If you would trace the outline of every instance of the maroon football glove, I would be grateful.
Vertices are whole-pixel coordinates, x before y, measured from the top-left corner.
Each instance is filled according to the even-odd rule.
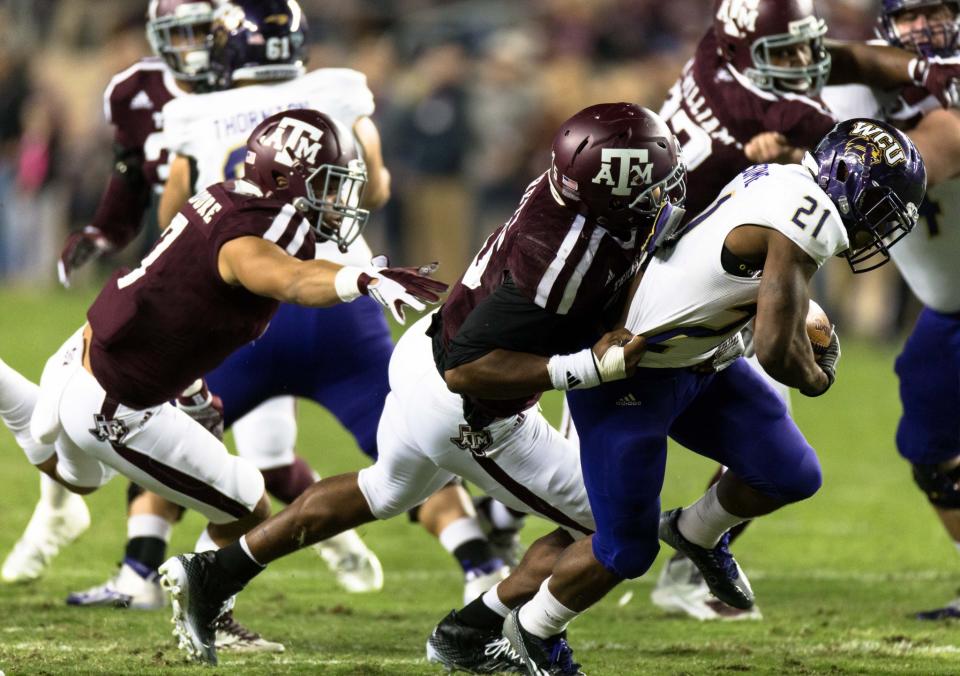
[[[203,380],[199,379],[179,396],[176,401],[177,407],[199,423],[219,440],[223,441],[224,429],[223,403],[219,396],[212,394]]]
[[[371,297],[383,306],[389,309],[398,323],[403,324],[405,320],[405,307],[409,306],[418,311],[424,310],[427,303],[437,303],[440,299],[440,294],[449,289],[448,284],[429,277],[438,267],[438,263],[434,262],[417,268],[411,267],[390,268],[388,259],[384,256],[378,256],[371,261],[373,267],[359,276],[358,285],[360,292]]]
[[[944,108],[960,107],[960,89],[957,84],[960,79],[960,57],[919,57],[911,60],[908,67],[910,76],[915,84],[924,88],[937,98]]]
[[[90,261],[113,249],[112,245],[99,228],[89,225],[82,230],[70,234],[65,243],[58,262],[58,274],[61,284],[68,289],[70,285],[69,278],[73,271],[81,267]]]

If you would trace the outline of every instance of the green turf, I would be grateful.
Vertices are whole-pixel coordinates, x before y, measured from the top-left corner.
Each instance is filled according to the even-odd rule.
[[[892,443],[899,408],[891,366],[895,350],[845,340],[839,382],[823,400],[795,398],[798,420],[824,461],[825,486],[814,499],[762,520],[737,544],[736,552],[750,575],[766,620],[759,623],[709,624],[665,616],[649,604],[648,595],[664,555],[647,577],[624,585],[571,627],[571,641],[588,674],[703,674],[746,672],[763,674],[862,673],[960,673],[956,624],[925,625],[907,617],[911,611],[940,604],[955,594],[958,558],[913,484]],[[399,519],[361,529],[368,543],[378,552],[386,571],[386,588],[378,595],[340,594],[318,557],[306,550],[273,565],[240,599],[237,615],[258,631],[287,643],[285,655],[256,657],[222,656],[223,669],[239,673],[417,674],[437,672],[422,660],[424,640],[435,622],[460,599],[461,587],[451,561],[423,531]],[[67,592],[103,581],[121,556],[124,537],[124,482],[117,480],[88,499],[94,516],[93,528],[55,562],[43,582],[22,586],[0,586],[0,672],[14,673],[107,672],[168,673],[191,670],[175,650],[166,613],[71,609],[62,604]],[[0,356],[30,377],[38,378],[44,360],[81,321],[91,292],[42,294],[0,292]],[[37,476],[6,432],[0,433],[0,555],[5,555],[28,519],[37,493]],[[327,414],[310,404],[301,407],[300,451],[325,475],[359,467],[362,459]],[[712,465],[682,450],[672,449],[663,504],[670,507],[696,498],[712,470]],[[192,513],[174,533],[173,550],[189,549],[202,522]],[[547,529],[544,523],[533,523],[524,537],[528,540]],[[552,397],[545,402],[550,416],[556,416],[558,400]]]

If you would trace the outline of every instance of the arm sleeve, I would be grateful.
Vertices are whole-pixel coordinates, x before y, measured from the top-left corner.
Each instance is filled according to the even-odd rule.
[[[810,149],[815,147],[823,137],[837,122],[833,115],[824,107],[813,106],[813,99],[809,104],[787,99],[773,104],[768,110],[764,120],[765,129],[782,133],[793,146]]]
[[[141,148],[128,148],[118,143],[114,146],[114,169],[111,174],[92,221],[92,225],[100,230],[115,248],[120,249],[127,245],[138,233],[142,225],[144,214],[150,202],[150,188],[142,172],[143,153]]]

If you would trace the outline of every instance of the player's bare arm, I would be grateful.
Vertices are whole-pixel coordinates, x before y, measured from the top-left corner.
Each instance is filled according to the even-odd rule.
[[[960,175],[960,112],[953,110],[935,110],[926,114],[913,130],[906,132],[920,152],[926,166],[928,185],[931,187]]]
[[[727,239],[727,247],[735,254],[749,260],[763,256],[763,275],[759,290],[754,339],[756,354],[763,368],[775,379],[808,394],[822,393],[830,386],[829,378],[817,363],[805,327],[805,320],[809,303],[808,282],[817,269],[816,263],[794,243],[779,232],[754,226],[736,228]]]
[[[550,358],[534,354],[501,349],[496,349],[475,360],[445,371],[444,378],[449,389],[458,394],[484,399],[507,400],[525,397],[555,389],[555,383],[551,375]],[[646,347],[646,340],[641,336],[635,336],[624,329],[618,329],[604,335],[591,349],[597,364],[602,364],[607,353],[612,347],[622,348],[626,376],[632,375]]]
[[[191,195],[190,174],[191,172],[189,158],[178,154],[170,163],[170,172],[158,205],[158,224],[161,231],[166,229],[177,213]]]
[[[218,255],[218,268],[221,278],[229,284],[242,286],[253,293],[283,302],[315,307],[327,307],[343,301],[338,295],[335,282],[336,274],[343,266],[324,260],[301,261],[287,254],[275,244],[258,237],[247,236],[230,240],[222,246]]]
[[[363,207],[372,210],[376,209],[384,205],[390,197],[390,186],[391,176],[383,161],[380,135],[373,121],[368,117],[362,117],[357,119],[353,127],[354,134],[362,149],[368,177],[361,203]]]

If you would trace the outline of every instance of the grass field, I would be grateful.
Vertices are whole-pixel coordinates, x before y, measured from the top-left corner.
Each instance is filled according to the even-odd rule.
[[[763,674],[960,674],[957,624],[922,624],[908,617],[911,611],[940,605],[957,592],[960,562],[895,451],[892,439],[899,412],[892,362],[896,350],[846,341],[837,387],[821,400],[794,399],[798,421],[822,457],[825,479],[823,490],[809,501],[762,520],[737,544],[736,553],[751,577],[765,620],[758,623],[711,624],[665,616],[648,602],[649,591],[665,554],[646,577],[625,584],[571,627],[571,642],[587,674],[706,674],[744,672]],[[363,528],[361,533],[383,561],[387,581],[383,593],[357,596],[340,593],[320,560],[309,549],[279,562],[251,585],[238,604],[238,617],[263,634],[286,643],[286,654],[260,657],[221,656],[221,669],[231,673],[418,674],[438,672],[423,660],[423,646],[430,629],[461,597],[460,577],[446,554],[420,529],[397,519]],[[88,499],[95,523],[79,541],[59,557],[41,583],[0,587],[0,671],[8,674],[94,672],[163,674],[196,671],[175,650],[167,613],[67,608],[62,601],[68,592],[103,581],[122,555],[125,483],[118,479]],[[92,292],[40,294],[0,291],[0,356],[29,377],[37,379],[45,359],[80,322]],[[9,434],[0,431],[0,556],[5,556],[31,513],[38,489],[38,478]],[[358,468],[364,460],[325,412],[310,404],[301,408],[299,450],[325,475]],[[681,449],[672,448],[663,505],[687,504],[701,492],[712,465]],[[190,549],[202,521],[191,513],[173,534],[172,551]],[[547,530],[546,524],[534,522],[524,535],[526,542]],[[559,400],[549,397],[545,406],[555,418]]]

